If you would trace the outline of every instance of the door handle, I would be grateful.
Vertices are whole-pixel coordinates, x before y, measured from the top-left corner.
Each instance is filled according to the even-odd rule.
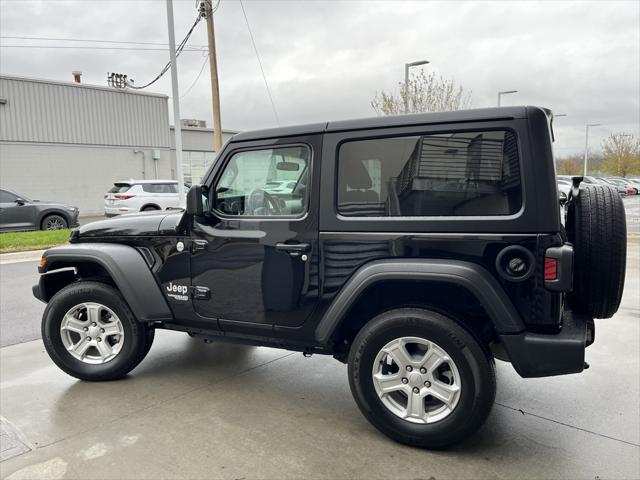
[[[206,249],[207,245],[208,245],[208,241],[200,239],[197,239],[192,241],[192,252],[198,251]]]
[[[285,243],[278,243],[274,246],[277,251],[281,251],[289,253],[292,256],[296,257],[311,250],[311,245],[307,243],[291,243],[293,244]]]

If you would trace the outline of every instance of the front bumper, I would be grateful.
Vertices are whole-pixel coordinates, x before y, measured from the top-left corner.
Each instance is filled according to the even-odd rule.
[[[551,335],[524,332],[517,334],[506,334],[500,335],[500,341],[508,359],[512,364],[519,375],[525,378],[551,376],[576,373],[582,372],[585,368],[585,350],[595,339],[595,329],[593,319],[587,315],[578,314],[571,311],[565,310],[563,314],[563,322],[561,331],[557,334]]]

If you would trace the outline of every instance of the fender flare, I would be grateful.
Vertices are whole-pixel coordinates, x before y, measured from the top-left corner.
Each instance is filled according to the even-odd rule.
[[[349,309],[366,289],[378,282],[389,280],[419,280],[457,285],[464,288],[474,295],[483,306],[499,334],[510,334],[519,333],[525,330],[525,326],[520,315],[498,281],[482,266],[469,262],[450,260],[384,259],[365,264],[356,271],[342,288],[327,309],[315,330],[315,339],[322,344],[328,343],[333,334],[345,318]]]
[[[174,319],[168,304],[150,268],[140,252],[128,245],[105,243],[87,243],[85,244],[73,244],[51,248],[43,253],[44,265],[38,268],[41,274],[57,269],[72,267],[80,263],[95,263],[104,268],[114,282],[135,316],[141,322],[170,321]],[[39,288],[41,298],[46,289],[42,283],[47,281],[47,275],[41,275]]]

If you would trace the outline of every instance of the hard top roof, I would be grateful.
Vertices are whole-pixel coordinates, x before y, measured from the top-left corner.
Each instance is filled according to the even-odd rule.
[[[239,133],[232,138],[233,142],[302,135],[350,130],[419,125],[480,121],[526,118],[528,109],[534,108],[541,109],[539,107],[516,106],[518,107],[508,107],[473,109],[448,112],[410,114],[393,116],[383,116],[300,125],[250,131]],[[548,110],[542,109],[551,114]]]

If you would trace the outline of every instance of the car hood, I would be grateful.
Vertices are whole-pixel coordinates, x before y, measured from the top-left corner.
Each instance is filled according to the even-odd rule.
[[[155,211],[133,214],[127,214],[90,223],[79,228],[75,238],[93,238],[123,236],[142,236],[175,235],[177,232],[177,227],[185,212],[181,210],[169,213]]]
[[[38,206],[45,207],[64,209],[77,208],[75,206],[54,201],[40,200],[30,200],[25,203],[28,204],[33,204]]]

